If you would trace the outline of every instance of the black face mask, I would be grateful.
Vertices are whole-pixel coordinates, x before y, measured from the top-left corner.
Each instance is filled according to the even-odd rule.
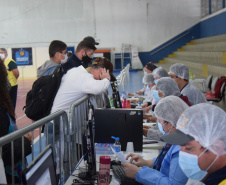
[[[82,61],[87,65],[91,62],[92,58],[91,58],[85,53],[87,55],[83,56],[82,57]]]

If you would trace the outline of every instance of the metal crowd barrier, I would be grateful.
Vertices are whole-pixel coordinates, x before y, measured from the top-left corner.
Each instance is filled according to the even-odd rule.
[[[32,162],[34,159],[34,131],[35,129],[39,129],[39,152],[40,154],[42,150],[41,137],[41,129],[44,124],[48,131],[48,129],[47,124],[51,121],[53,121],[53,139],[55,142],[55,120],[58,118],[62,119],[63,129],[64,127],[64,133],[68,133],[68,119],[67,115],[65,111],[61,110],[54,113],[29,125],[16,131],[5,136],[0,138],[0,149],[1,151],[3,146],[9,143],[11,143],[11,157],[12,169],[14,169],[14,146],[14,142],[16,139],[21,138],[22,140],[22,159],[21,159],[23,166],[22,166],[24,170],[25,167],[25,159],[26,161],[24,154],[24,135],[30,132],[32,132],[31,144],[32,150],[31,157],[32,155]],[[64,154],[64,171],[67,172],[68,170],[68,161],[67,152],[65,156]],[[12,176],[12,184],[15,184],[14,176]],[[45,143],[45,146],[47,146],[48,140],[48,136]],[[61,169],[61,162],[60,165],[60,173],[62,172]],[[61,141],[60,137],[57,142]],[[61,147],[59,147],[59,152],[61,149]],[[61,154],[59,157],[60,157],[61,160]]]
[[[5,144],[11,143],[11,153],[12,169],[14,169],[14,149],[13,151],[14,146],[13,144],[15,139],[22,138],[22,163],[25,164],[24,147],[24,135],[32,131],[32,137],[31,141],[32,149],[32,162],[34,159],[34,133],[33,133],[35,129],[39,129],[39,154],[42,150],[41,137],[41,133],[42,127],[44,124],[48,134],[48,130],[48,123],[53,121],[53,136],[54,146],[57,142],[61,143],[61,138],[56,140],[56,135],[55,131],[56,123],[63,124],[64,140],[64,155],[62,159],[61,152],[61,144],[59,144],[59,152],[60,156],[58,156],[60,160],[59,165],[60,169],[60,173],[62,175],[61,164],[63,158],[63,174],[64,178],[68,176],[72,171],[77,164],[83,154],[82,147],[81,149],[82,144],[81,137],[84,133],[87,128],[89,103],[93,104],[94,103],[96,108],[97,107],[99,108],[104,106],[104,102],[102,95],[103,94],[94,96],[88,95],[73,103],[70,108],[68,115],[65,111],[61,110],[54,113],[27,126],[12,133],[0,138],[0,151]],[[48,144],[48,135],[46,135],[45,148]],[[15,184],[13,176],[12,177],[12,184]],[[54,149],[54,157],[56,153]],[[23,164],[23,170],[25,167]],[[63,177],[61,176],[61,182]]]
[[[72,104],[69,110],[68,119],[69,117],[68,127],[69,129],[67,134],[70,142],[68,142],[69,156],[69,161],[70,167],[69,165],[70,173],[71,173],[81,158],[84,154],[83,152],[82,137],[87,129],[88,122],[89,118],[89,111],[88,113],[90,103],[93,104],[93,99],[95,99],[97,108],[103,108],[105,104],[102,95],[94,96],[86,96],[77,101]]]

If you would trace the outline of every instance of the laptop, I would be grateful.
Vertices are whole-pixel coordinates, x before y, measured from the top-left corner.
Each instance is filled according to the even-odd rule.
[[[118,137],[120,138],[121,148],[122,151],[126,151],[126,148],[127,142],[133,142],[134,146],[134,151],[142,152],[143,138],[143,110],[139,109],[126,109],[118,108],[112,109],[108,108],[110,109],[95,109],[94,115],[95,123],[95,143],[113,143],[116,141],[110,137],[113,136]]]
[[[53,153],[52,149],[50,145],[48,145],[43,152],[41,152],[35,160],[31,162],[31,163],[28,167],[23,170],[22,176],[23,184],[30,185],[55,185],[57,184],[56,175],[56,171],[53,158]]]

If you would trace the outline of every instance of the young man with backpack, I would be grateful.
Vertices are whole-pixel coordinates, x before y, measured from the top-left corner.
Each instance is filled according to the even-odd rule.
[[[53,40],[50,44],[49,48],[49,52],[50,60],[48,60],[41,66],[37,69],[37,75],[38,79],[39,77],[53,74],[53,73],[57,66],[66,62],[67,60],[67,53],[66,55],[67,49],[67,45],[63,42],[59,40]]]

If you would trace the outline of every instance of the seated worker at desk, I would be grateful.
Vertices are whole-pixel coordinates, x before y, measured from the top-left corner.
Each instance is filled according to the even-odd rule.
[[[126,176],[134,179],[140,183],[147,185],[153,184],[160,185],[170,184],[177,185],[185,185],[188,179],[181,169],[179,165],[179,157],[180,145],[172,145],[166,144],[161,151],[157,158],[155,158],[152,160],[145,160],[140,156],[136,154],[132,154],[132,153],[127,156],[131,163],[121,163],[123,164]],[[176,128],[176,124],[180,116],[184,110],[188,108],[188,105],[179,98],[175,96],[169,96],[161,100],[160,100],[155,109],[155,113],[157,117],[158,121],[159,129],[166,133],[171,133],[175,132]]]
[[[167,142],[173,144],[181,145],[181,150],[179,153],[179,164],[181,168],[189,179],[187,184],[191,184],[190,179],[202,182],[207,185],[226,185],[226,119],[226,115],[224,111],[218,107],[207,103],[202,103],[193,106],[185,110],[182,114],[178,120],[175,132],[166,136],[163,136],[162,139]]]
[[[161,67],[159,67],[155,69],[152,74],[153,74],[155,80],[154,81],[156,85],[157,83],[157,82],[160,78],[165,77],[169,77],[169,76],[166,70]],[[155,99],[155,96],[152,100],[152,102],[147,103],[142,106],[143,108],[143,112],[146,113],[150,111],[148,110],[151,110],[153,105],[156,105],[159,100],[160,99]],[[154,93],[153,94],[154,96]]]
[[[154,82],[154,78],[153,74],[149,73],[151,74],[146,74],[143,79],[144,84],[148,85],[147,86],[147,92],[145,98],[143,99],[143,104],[144,103],[151,101],[152,101],[153,97],[153,90],[154,90],[156,86]],[[138,101],[140,101],[142,104],[142,101],[139,100],[141,98],[137,99],[132,99],[131,102],[134,103],[138,103]]]
[[[157,99],[158,100],[171,95],[177,96],[181,98],[184,102],[188,104],[188,106],[190,106],[192,105],[190,101],[189,101],[187,96],[183,96],[180,91],[177,84],[174,80],[169,77],[164,77],[160,79],[159,79],[157,83],[156,88],[157,89],[153,90],[155,99]],[[144,119],[148,119],[146,120],[149,121],[155,122],[156,120],[156,118],[151,115],[145,115],[144,113]],[[155,105],[152,106],[153,110],[151,111],[154,111]],[[146,134],[145,136],[147,136]]]
[[[153,61],[151,62],[150,62],[145,66],[143,70],[144,70],[144,76],[147,75],[147,74],[151,74],[154,70],[155,69],[158,67],[154,65]],[[141,95],[146,95],[146,92],[145,94],[147,86],[144,81],[144,77],[143,77],[142,81],[144,84],[144,85],[143,89],[140,90],[136,92],[136,94]],[[132,93],[128,93],[128,96],[134,96],[134,94]]]

